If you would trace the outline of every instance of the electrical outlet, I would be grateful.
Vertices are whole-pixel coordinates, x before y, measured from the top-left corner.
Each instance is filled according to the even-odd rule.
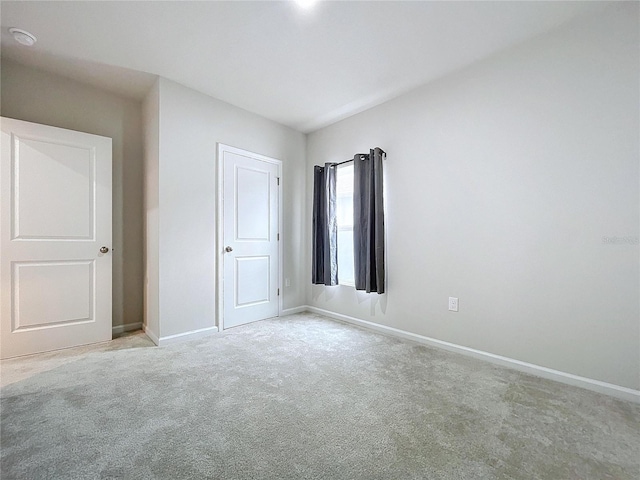
[[[449,308],[448,306],[449,311],[459,312],[458,311],[458,298],[456,297],[449,297]]]
[[[290,287],[291,285],[290,280],[291,279],[287,278],[285,280],[285,285],[286,287]]]

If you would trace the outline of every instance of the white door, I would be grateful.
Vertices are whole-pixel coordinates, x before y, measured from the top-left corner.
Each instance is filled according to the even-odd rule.
[[[223,269],[222,290],[223,310],[220,324],[223,329],[279,315],[279,190],[281,162],[235,148],[219,145],[219,156],[222,166],[222,177],[223,229],[222,238]]]
[[[112,236],[112,208],[111,139],[88,134],[1,117],[0,214],[0,359],[110,340],[112,336],[111,276],[112,272],[111,244]]]

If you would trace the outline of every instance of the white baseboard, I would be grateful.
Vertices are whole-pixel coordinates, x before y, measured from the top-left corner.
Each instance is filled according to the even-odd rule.
[[[112,327],[112,335],[119,335],[125,332],[140,330],[142,327],[142,322],[134,322],[136,323],[132,323],[120,325]]]
[[[640,391],[548,368],[506,357],[443,341],[363,320],[308,305],[305,309],[310,312],[319,314],[339,321],[361,327],[381,333],[446,350],[486,361],[540,377],[579,387],[635,403],[640,403]]]
[[[148,326],[143,324],[142,328],[145,334],[150,338],[153,343],[157,346],[159,345],[159,340],[158,336],[154,332],[150,330]]]
[[[191,331],[169,336],[160,337],[157,345],[162,346],[170,344],[203,337],[213,334],[218,332],[218,326],[213,326],[215,327],[210,327]]]
[[[285,316],[295,314],[302,313],[307,311],[309,307],[305,305],[297,307],[282,310],[280,314],[281,316]]]
[[[141,325],[144,332],[152,341],[157,346],[164,346],[166,345],[199,338],[213,334],[218,332],[218,328],[217,326],[205,328],[168,336],[160,337],[154,332],[149,329],[147,325]]]

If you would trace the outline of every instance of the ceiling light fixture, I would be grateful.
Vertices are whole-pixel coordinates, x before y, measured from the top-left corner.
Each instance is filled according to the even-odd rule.
[[[32,46],[36,43],[37,39],[34,35],[24,30],[16,28],[10,28],[9,31],[17,42],[23,45],[28,46]]]
[[[299,7],[305,9],[309,9],[313,7],[317,2],[317,0],[295,0]]]

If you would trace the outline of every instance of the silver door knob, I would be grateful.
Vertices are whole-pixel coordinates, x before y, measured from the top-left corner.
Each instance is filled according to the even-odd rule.
[[[103,246],[100,248],[100,252],[104,254],[108,253],[109,252],[109,248],[105,246]]]
[[[228,246],[225,248],[225,252],[232,252],[233,250],[234,249],[230,246]]]

